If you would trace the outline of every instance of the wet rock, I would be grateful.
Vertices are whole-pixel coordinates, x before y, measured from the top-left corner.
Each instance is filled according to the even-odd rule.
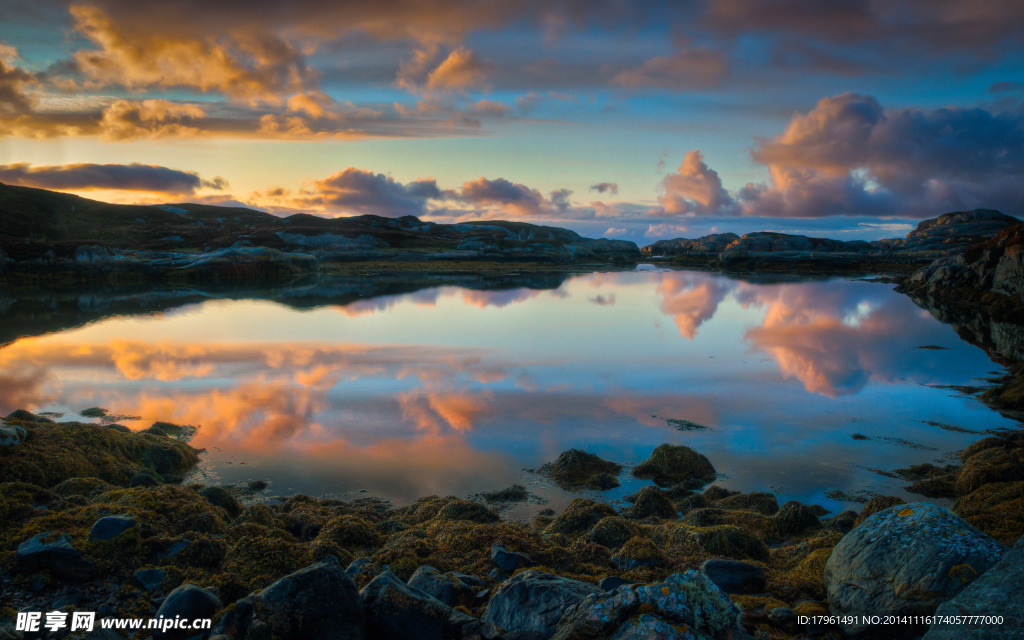
[[[882,611],[892,615],[930,615],[944,601],[957,594],[977,577],[995,564],[1006,553],[1006,547],[982,533],[948,510],[928,503],[912,503],[887,508],[869,517],[839,541],[825,565],[824,576],[831,610],[834,615],[860,615],[865,611]],[[844,625],[844,630],[851,636],[861,636],[878,631],[858,622]]]
[[[460,574],[452,572],[443,574],[433,567],[424,565],[417,568],[407,582],[409,586],[425,593],[451,607],[459,605],[472,606],[476,600],[476,587],[480,586],[463,581]],[[470,576],[465,577],[472,580]]]
[[[131,487],[154,487],[159,485],[160,483],[159,479],[153,474],[147,471],[141,471],[133,476],[130,480],[129,485]]]
[[[219,598],[211,592],[192,584],[186,583],[176,588],[166,597],[156,613],[156,618],[172,619],[178,617],[185,619],[211,619],[224,607]],[[159,630],[153,633],[154,640],[168,640],[176,638],[184,638],[194,635],[191,630],[175,629]]]
[[[509,573],[522,566],[530,566],[535,564],[529,556],[524,554],[508,551],[504,547],[495,545],[491,547],[491,561],[500,569]]]
[[[452,613],[452,608],[423,592],[406,584],[390,571],[386,570],[377,576],[359,592],[366,613],[367,635],[368,640],[389,640],[393,638],[407,638],[411,640],[440,640]]]
[[[507,631],[527,630],[549,634],[553,633],[566,609],[589,595],[601,591],[594,585],[561,577],[538,570],[528,570],[518,574],[501,584],[490,601],[481,620]]]
[[[355,580],[360,576],[368,573],[372,560],[367,557],[360,557],[351,561],[346,568],[345,572],[351,579]]]
[[[818,518],[812,509],[796,501],[787,501],[774,516],[776,530],[780,536],[790,536],[797,535],[811,529],[818,528],[820,524]]]
[[[263,590],[241,599],[221,619],[212,631],[213,635],[222,633],[241,640],[302,640],[315,638],[319,640],[363,640],[367,639],[365,618],[361,600],[354,584],[334,557],[284,577]]]
[[[701,565],[701,569],[708,578],[723,591],[728,594],[749,594],[764,593],[766,586],[766,577],[765,570],[760,566],[745,562],[725,559],[711,559],[706,561]]]
[[[141,569],[136,571],[134,575],[135,582],[145,590],[152,592],[157,592],[161,590],[163,583],[166,578],[166,574],[162,569],[153,568],[151,569]]]
[[[16,421],[39,424],[55,424],[54,420],[46,417],[36,415],[24,409],[17,409],[6,416],[5,420],[10,421]]]
[[[670,499],[664,495],[657,487],[647,486],[628,498],[633,502],[632,506],[623,510],[623,516],[630,519],[640,520],[651,517],[659,519],[674,519],[678,517],[678,513]]]
[[[27,571],[48,570],[55,576],[64,580],[75,581],[87,581],[93,579],[97,573],[95,565],[84,557],[72,546],[70,537],[62,533],[50,531],[38,534],[19,545],[15,557],[15,563],[18,568]]]
[[[135,519],[131,516],[127,515],[113,515],[98,519],[92,526],[88,539],[89,542],[96,542],[113,540],[128,531],[136,527]]]
[[[571,449],[560,454],[555,461],[541,466],[537,471],[553,480],[562,488],[570,491],[582,489],[590,489],[605,490],[620,486],[615,476],[622,471],[622,466],[614,462],[602,459],[596,455],[577,449]]]
[[[631,472],[635,477],[653,480],[659,486],[668,486],[681,484],[689,488],[696,488],[714,480],[715,476],[714,468],[706,457],[687,447],[680,445],[663,444],[655,449],[648,460],[635,467]]]
[[[739,612],[728,597],[717,588],[703,573],[691,570],[684,573],[671,575],[662,583],[620,588],[612,592],[600,592],[588,596],[567,610],[558,624],[552,640],[595,640],[609,638],[662,638],[683,639],[688,638],[721,639],[745,636],[739,626]],[[641,627],[640,618],[646,620]]]
[[[987,625],[969,621],[961,625],[933,624],[922,640],[957,640],[969,638],[979,640],[1000,640],[1004,638],[1024,638],[1024,535],[1003,558],[955,596],[938,607],[935,612],[937,616],[1000,616],[1004,619],[1001,625]]]

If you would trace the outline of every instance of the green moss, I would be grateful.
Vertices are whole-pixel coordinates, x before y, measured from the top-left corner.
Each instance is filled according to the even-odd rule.
[[[791,602],[807,599],[824,600],[827,596],[823,575],[825,563],[843,534],[833,531],[821,531],[813,536],[796,544],[773,549],[769,565],[767,586],[768,592],[775,596]]]
[[[675,548],[674,552],[680,555],[705,558],[712,557],[721,557],[735,559],[745,559],[764,560],[768,558],[769,552],[764,542],[757,535],[740,527],[731,525],[693,526],[682,523],[668,523],[658,533],[656,541]]]
[[[637,564],[642,566],[657,567],[664,567],[669,565],[669,559],[662,549],[650,539],[644,537],[636,536],[627,541],[617,553],[620,558],[631,560]]]
[[[711,507],[692,510],[683,517],[682,522],[695,527],[708,527],[722,525],[731,525],[742,529],[760,539],[773,537],[777,534],[775,520],[771,517],[747,510],[729,510]]]
[[[274,580],[305,567],[313,562],[313,557],[307,548],[293,540],[279,538],[246,536],[240,539],[229,548],[223,563],[224,570],[234,573],[251,583],[255,579],[268,584]]]
[[[1013,545],[1024,533],[1024,481],[990,483],[980,487],[969,494],[958,499],[953,506],[952,510],[980,530],[1007,545]]]

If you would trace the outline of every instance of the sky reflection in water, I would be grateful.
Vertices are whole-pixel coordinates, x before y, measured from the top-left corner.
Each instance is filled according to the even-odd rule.
[[[863,467],[890,470],[909,464],[943,459],[979,436],[939,429],[923,421],[950,423],[979,432],[1009,423],[973,399],[924,385],[968,385],[995,368],[982,351],[959,340],[953,330],[883,284],[854,281],[754,284],[703,273],[647,271],[577,275],[553,290],[480,291],[444,286],[303,311],[260,300],[206,302],[159,315],[112,318],[81,328],[19,341],[0,349],[0,411],[21,407],[68,412],[64,419],[80,419],[75,412],[94,405],[144,419],[126,423],[142,429],[156,419],[202,426],[193,444],[207,448],[208,482],[270,479],[272,492],[353,496],[363,489],[402,501],[433,493],[463,495],[524,481],[558,507],[569,497],[521,469],[535,467],[576,446],[623,463],[636,464],[663,442],[684,443],[708,455],[730,489],[777,491],[779,497],[842,507],[823,495],[831,489],[900,493],[900,483]],[[680,433],[665,418],[686,419],[712,428]],[[615,500],[640,486],[623,475],[624,487],[604,495]],[[855,431],[872,439],[852,440]]]

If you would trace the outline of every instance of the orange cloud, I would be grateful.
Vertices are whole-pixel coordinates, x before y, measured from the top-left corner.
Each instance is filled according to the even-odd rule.
[[[621,72],[614,77],[614,83],[629,88],[666,88],[670,89],[705,88],[716,85],[729,71],[729,65],[725,56],[720,52],[699,48],[680,51],[670,56],[651,58],[638,68]]]
[[[655,290],[662,298],[661,308],[662,312],[673,317],[682,337],[692,340],[696,337],[698,328],[713,316],[718,306],[731,290],[721,283],[719,279],[710,277],[705,278],[690,276],[679,273],[665,273]]]
[[[484,84],[491,67],[479,59],[475,52],[463,47],[458,47],[452,51],[444,61],[428,75],[426,84],[428,89],[453,90],[463,90],[480,87]]]

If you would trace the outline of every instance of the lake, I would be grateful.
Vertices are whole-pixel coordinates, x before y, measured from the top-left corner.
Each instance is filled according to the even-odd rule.
[[[580,448],[626,465],[638,464],[663,442],[685,444],[708,456],[728,489],[775,492],[780,502],[793,499],[839,511],[876,492],[909,498],[902,481],[884,474],[913,463],[953,461],[953,454],[988,430],[1016,426],[972,397],[942,386],[975,385],[1000,369],[984,354],[888,284],[858,280],[750,282],[707,273],[666,270],[643,264],[634,271],[453,277],[428,275],[351,278],[281,289],[215,293],[192,290],[101,292],[56,298],[4,299],[3,318],[12,335],[0,350],[0,411],[24,408],[78,421],[86,407],[105,407],[127,426],[139,430],[158,420],[198,426],[193,445],[207,449],[196,481],[226,484],[266,479],[268,497],[297,493],[350,499],[371,495],[406,502],[428,494],[464,496],[521,482],[538,498],[509,512],[519,518],[546,505],[559,510],[572,496],[530,471],[569,448]],[[578,494],[616,501],[644,484],[624,473],[616,490]]]

